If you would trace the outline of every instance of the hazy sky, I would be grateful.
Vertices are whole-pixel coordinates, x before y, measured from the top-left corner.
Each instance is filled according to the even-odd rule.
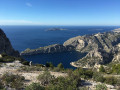
[[[120,0],[0,0],[0,25],[120,25]]]

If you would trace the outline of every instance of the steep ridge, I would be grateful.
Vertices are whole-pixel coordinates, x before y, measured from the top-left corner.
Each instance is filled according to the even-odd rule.
[[[42,47],[35,49],[29,49],[29,48],[22,52],[21,51],[21,55],[31,55],[36,54],[49,53],[58,53],[62,52],[71,51],[75,49],[71,46],[65,46],[58,44],[52,44],[54,45],[50,45],[48,46]]]
[[[0,29],[0,54],[5,53],[9,55],[18,57],[19,56],[19,52],[14,50],[9,40],[6,36],[2,29]]]

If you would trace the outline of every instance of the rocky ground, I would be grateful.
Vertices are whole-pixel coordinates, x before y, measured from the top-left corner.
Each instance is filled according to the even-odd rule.
[[[3,75],[5,73],[11,73],[20,75],[25,77],[25,84],[31,84],[33,82],[38,82],[37,78],[38,76],[39,75],[43,73],[45,71],[35,71],[27,72],[23,71],[23,72],[17,70],[21,68],[21,66],[24,66],[20,63],[18,62],[20,61],[16,61],[12,63],[6,63],[1,65],[0,70],[0,75]],[[56,72],[51,72],[53,71],[50,72],[52,76],[53,74],[56,78],[57,77],[61,76],[64,77],[68,75],[66,73]]]
[[[44,71],[33,71],[29,72],[21,71],[17,70],[21,68],[21,66],[24,66],[20,63],[18,62],[20,61],[16,61],[12,63],[10,63],[2,64],[0,68],[0,75],[4,75],[3,74],[8,72],[9,73],[17,74],[25,77],[25,82],[23,82],[27,85],[28,85],[34,82],[39,82],[37,79],[38,75],[42,74]],[[88,87],[89,89],[90,90],[95,90],[96,85],[101,84],[100,82],[96,82],[91,80],[82,80],[82,83],[83,87]],[[63,76],[61,77],[65,77],[68,75],[66,73],[58,72],[54,72],[50,71],[51,75],[54,75],[56,77]],[[110,89],[107,90],[116,90],[114,86],[110,85],[106,85],[108,84],[105,85]]]

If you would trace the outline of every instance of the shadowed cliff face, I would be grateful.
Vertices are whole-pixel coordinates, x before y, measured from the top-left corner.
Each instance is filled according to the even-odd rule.
[[[6,36],[2,29],[0,29],[0,54],[3,53],[5,53],[9,55],[18,57],[19,56],[19,52],[14,50],[9,40]]]

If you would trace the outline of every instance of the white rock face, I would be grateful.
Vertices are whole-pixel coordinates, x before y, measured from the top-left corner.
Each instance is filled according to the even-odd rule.
[[[120,28],[116,29],[114,29],[113,32],[115,32],[119,33],[120,32]]]
[[[2,55],[0,53],[0,58],[2,58]]]

